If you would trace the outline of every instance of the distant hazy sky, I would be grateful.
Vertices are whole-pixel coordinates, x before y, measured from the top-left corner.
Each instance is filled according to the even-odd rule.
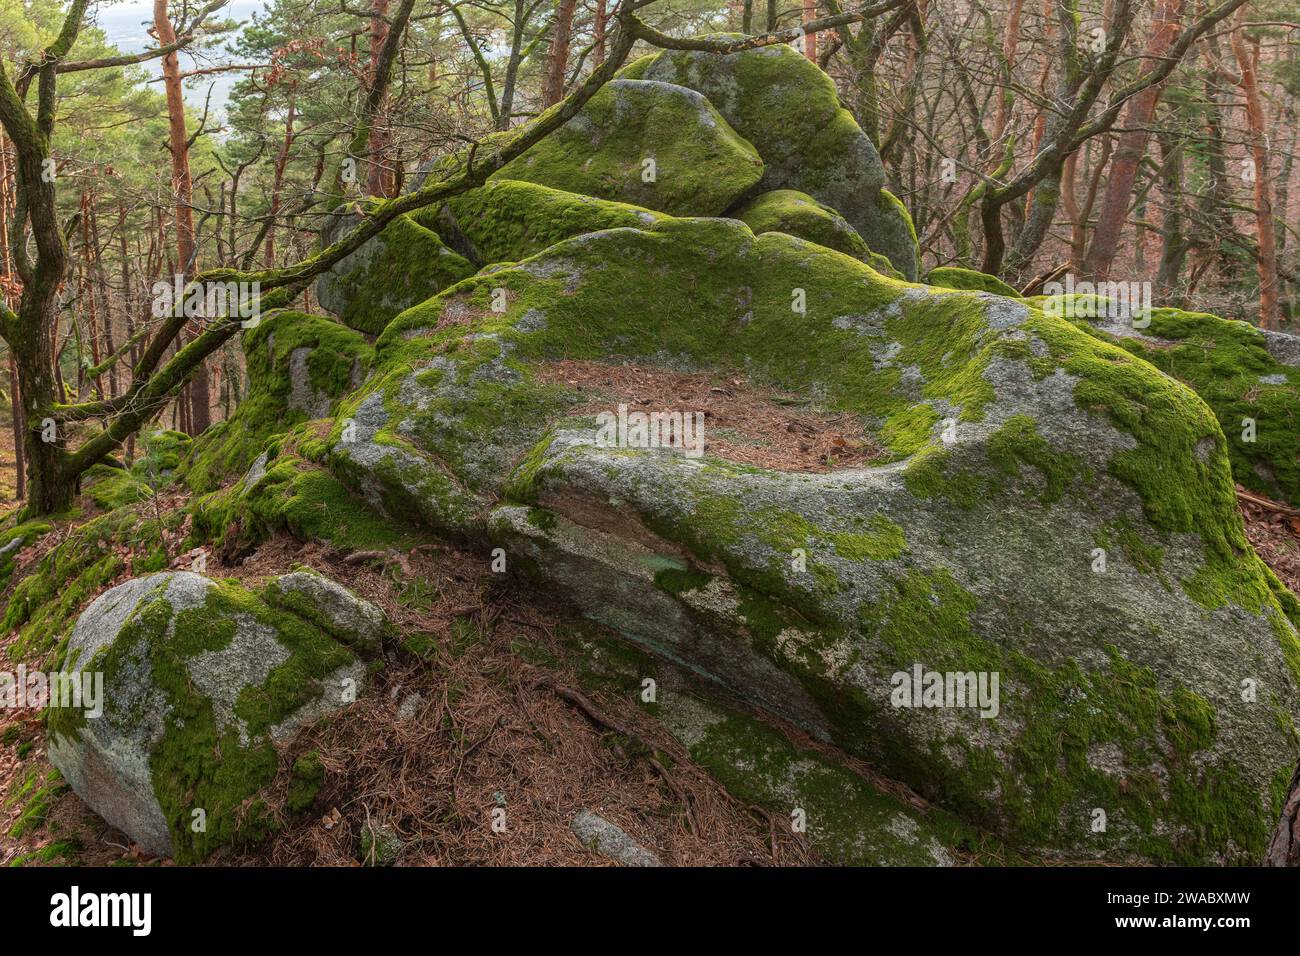
[[[154,45],[154,41],[146,32],[147,26],[152,24],[152,0],[127,0],[127,2],[98,7],[96,22],[107,34],[109,41],[124,53],[135,53]],[[233,85],[246,74],[241,70],[198,78],[186,82],[184,99],[196,110],[202,110],[209,86],[214,86],[211,101],[214,117],[222,112]],[[248,22],[254,12],[260,11],[264,5],[263,0],[232,0],[227,6],[217,13],[216,17]],[[161,76],[161,59],[152,59],[141,65],[154,77]],[[182,72],[196,68],[194,57],[181,53],[180,58]],[[152,84],[153,88],[161,90],[161,84]]]

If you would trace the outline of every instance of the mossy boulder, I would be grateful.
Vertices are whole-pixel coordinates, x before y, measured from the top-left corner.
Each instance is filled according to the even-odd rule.
[[[660,214],[641,207],[574,193],[528,182],[499,179],[456,197],[435,211],[421,210],[411,214],[441,234],[447,242],[479,266],[525,259],[562,240],[586,233],[622,227],[642,228],[660,220]]]
[[[407,214],[396,218],[378,235],[341,260],[316,280],[315,290],[321,308],[338,316],[345,325],[369,335],[377,335],[396,314],[474,273],[477,268],[444,244],[438,235]],[[370,207],[356,203],[334,210],[322,230],[322,245],[329,245],[355,227]]]
[[[363,335],[329,318],[295,311],[274,312],[241,335],[250,389],[231,418],[206,430],[198,439],[180,471],[187,485],[196,492],[208,492],[245,473],[264,449],[268,440],[300,423],[328,415],[334,403],[359,385],[369,371],[373,350]]]
[[[1021,298],[1020,293],[1015,289],[995,276],[962,267],[946,266],[932,269],[925,278],[925,284],[960,290],[983,291],[1011,298]]]
[[[1228,443],[1213,413],[1194,393],[1147,362],[1019,299],[895,282],[851,258],[774,231],[757,236],[736,219],[662,220],[649,227],[585,234],[463,284],[398,316],[377,342],[375,373],[340,409],[321,460],[340,478],[403,522],[417,522],[479,547],[502,546],[513,569],[533,575],[597,620],[900,778],[946,809],[1026,850],[1109,859],[1237,863],[1260,858],[1298,751],[1300,607],[1250,549],[1235,504]],[[602,442],[596,417],[572,412],[591,396],[537,371],[559,357],[744,375],[753,385],[807,396],[863,424],[882,453],[871,466],[812,475]],[[895,706],[894,679],[920,665],[927,673],[999,675],[1002,691],[995,715],[960,706]],[[504,288],[505,311],[488,307]]]
[[[753,146],[743,140],[700,92],[669,83],[617,79],[605,85],[570,122],[495,173],[493,179],[523,180],[571,192],[628,203],[676,215],[718,216],[759,184],[765,168]]]
[[[781,232],[807,240],[865,261],[870,260],[871,250],[849,223],[834,210],[826,206],[804,193],[794,190],[782,189],[764,193],[732,213],[734,217],[746,223],[756,235],[768,232]]]
[[[792,189],[808,194],[841,214],[874,252],[884,255],[905,277],[915,279],[919,270],[919,250],[909,214],[896,198],[883,189],[884,170],[875,147],[839,101],[833,81],[813,63],[786,44],[723,55],[699,51],[663,51],[645,56],[624,68],[622,76],[683,86],[701,92],[739,135],[753,145],[765,165],[762,189]]]
[[[62,669],[73,676],[102,675],[102,711],[53,706],[49,712],[49,759],[85,803],[150,853],[174,857],[179,862],[196,862],[220,846],[257,840],[273,826],[258,792],[274,777],[278,764],[278,746],[307,724],[354,701],[365,679],[365,665],[314,616],[303,615],[289,602],[272,604],[235,582],[214,580],[188,572],[166,572],[128,581],[103,593],[81,614],[69,640]]]
[[[1139,357],[1194,390],[1213,411],[1221,426],[1235,480],[1249,489],[1300,506],[1300,337],[1259,329],[1244,322],[1170,308],[1154,308],[1135,318],[1105,298],[1077,296],[1035,299],[1042,308],[1056,312],[1088,332]]]

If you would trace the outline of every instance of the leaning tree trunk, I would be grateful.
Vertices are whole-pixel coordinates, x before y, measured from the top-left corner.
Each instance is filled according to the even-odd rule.
[[[1279,822],[1271,840],[1265,859],[1265,865],[1277,867],[1300,867],[1300,764],[1294,772]]]

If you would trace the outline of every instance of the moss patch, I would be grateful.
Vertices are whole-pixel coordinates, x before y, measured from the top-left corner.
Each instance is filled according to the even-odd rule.
[[[994,276],[961,267],[945,266],[930,270],[925,279],[926,284],[945,288],[987,292],[1013,298],[1021,298],[1020,293],[1011,286]]]

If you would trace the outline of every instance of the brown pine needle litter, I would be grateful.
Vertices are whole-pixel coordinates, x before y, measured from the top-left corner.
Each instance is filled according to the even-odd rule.
[[[611,865],[581,845],[569,826],[577,812],[591,810],[617,825],[668,865],[810,865],[821,861],[786,821],[735,798],[692,761],[680,744],[633,700],[586,688],[569,658],[574,651],[556,634],[572,617],[530,589],[490,572],[486,558],[433,546],[402,554],[341,555],[282,536],[267,543],[236,568],[208,559],[210,575],[239,577],[252,585],[301,564],[335,578],[382,607],[404,634],[429,637],[418,654],[391,648],[357,704],[295,738],[281,758],[279,775],[268,789],[268,805],[281,830],[256,847],[220,849],[204,865],[358,865],[363,830],[393,832],[402,840],[398,866]],[[74,838],[81,848],[75,862],[106,865],[121,860],[156,863],[90,811],[66,788],[51,808],[49,825],[18,840],[0,836],[0,865],[54,841]],[[314,750],[325,770],[324,783],[308,811],[295,815],[286,809],[295,758]],[[5,713],[0,722],[27,721],[32,748],[21,767],[44,763],[44,733],[38,715]],[[0,750],[0,789],[5,795],[22,782],[17,763],[5,747]],[[505,832],[493,831],[492,810],[505,809]]]
[[[703,413],[704,454],[734,462],[786,471],[819,472],[868,464],[882,456],[882,450],[874,444],[855,415],[821,410],[804,398],[750,385],[739,373],[682,373],[650,366],[613,364],[581,360],[563,360],[540,365],[536,373],[540,381],[564,385],[590,398],[571,410],[572,414],[616,413],[621,403],[631,412]]]

